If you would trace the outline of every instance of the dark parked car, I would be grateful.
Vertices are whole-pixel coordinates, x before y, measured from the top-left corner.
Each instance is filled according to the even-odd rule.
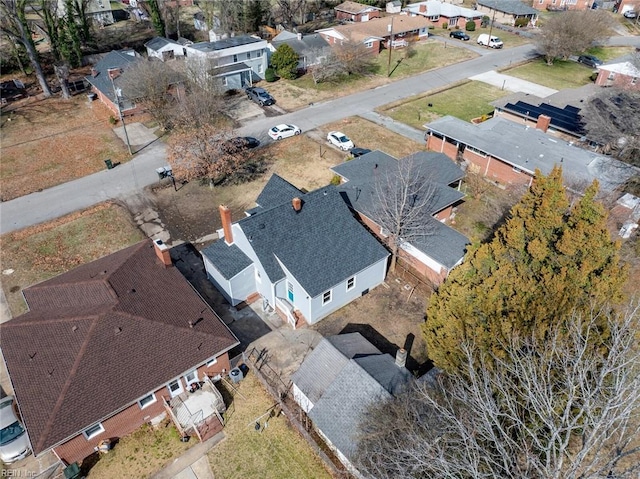
[[[349,150],[349,154],[355,158],[356,158],[371,152],[371,150],[369,149],[356,147]]]
[[[449,33],[451,38],[459,39],[464,41],[468,41],[470,39],[469,35],[464,32],[461,30],[456,30]]]
[[[234,153],[245,150],[255,148],[260,145],[260,141],[258,139],[251,137],[235,137],[224,142],[224,150],[229,153]]]
[[[256,87],[247,87],[245,90],[248,98],[262,106],[275,104],[275,100],[267,91],[262,88]]]
[[[601,60],[594,56],[590,55],[580,55],[578,58],[578,62],[582,63],[586,65],[594,68],[598,66],[603,64],[602,60]]]

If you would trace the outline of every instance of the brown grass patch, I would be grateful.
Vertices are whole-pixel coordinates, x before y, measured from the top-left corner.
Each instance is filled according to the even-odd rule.
[[[113,133],[109,120],[112,113],[100,101],[88,102],[85,95],[78,95],[69,100],[59,98],[39,99],[30,98],[12,105],[12,111],[2,113],[2,161],[0,165],[0,178],[2,182],[2,200],[5,201],[91,174],[105,167],[104,160],[109,158],[116,162],[125,162],[128,158],[126,147]]]
[[[26,312],[26,307],[21,292],[24,288],[121,249],[143,239],[143,235],[132,222],[128,211],[121,207],[111,203],[104,203],[93,207],[52,221],[0,236],[2,271],[13,270],[12,274],[3,274],[2,285],[13,317]]]

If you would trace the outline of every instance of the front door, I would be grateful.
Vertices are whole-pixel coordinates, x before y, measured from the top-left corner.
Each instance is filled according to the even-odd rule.
[[[192,384],[198,382],[197,370],[193,370],[186,374],[184,378],[187,386],[188,387]]]
[[[172,398],[184,392],[184,387],[183,389],[182,381],[178,379],[169,383],[167,387]]]

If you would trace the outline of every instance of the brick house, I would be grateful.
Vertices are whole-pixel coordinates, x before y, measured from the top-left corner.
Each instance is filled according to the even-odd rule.
[[[526,19],[528,23],[535,26],[538,16],[538,11],[526,4],[518,0],[477,0],[476,4],[477,10],[497,22],[502,24],[514,26],[516,22],[522,19]]]
[[[230,209],[220,205],[223,229],[218,232],[220,239],[202,251],[207,276],[230,304],[235,305],[260,299],[265,310],[273,309],[285,322],[295,328],[301,324],[313,324],[379,285],[385,280],[389,253],[353,216],[334,186],[329,186],[305,193],[277,175],[272,176],[256,200],[258,206],[246,211],[246,217],[232,223]]]
[[[597,67],[598,74],[595,83],[600,86],[607,87],[614,87],[635,90],[640,90],[640,68],[630,59],[625,61],[618,61],[614,63],[608,63]]]
[[[399,259],[434,284],[440,284],[454,267],[461,263],[469,240],[463,235],[444,223],[451,218],[453,207],[460,203],[465,195],[458,190],[465,173],[443,153],[419,152],[399,160],[381,151],[374,151],[331,168],[342,180],[339,190],[349,206],[366,226],[384,242],[387,236],[381,226],[375,222],[376,210],[379,206],[377,183],[397,173],[398,162],[410,162],[411,171],[429,185],[425,188],[424,193],[432,197],[423,203],[428,210],[425,215],[428,219],[425,225],[423,234],[400,244]]]
[[[30,311],[1,325],[1,349],[17,402],[35,456],[51,449],[66,463],[79,461],[91,454],[102,440],[120,438],[166,412],[165,404],[184,394],[194,384],[230,370],[228,351],[240,343],[223,322],[172,264],[168,247],[146,240],[28,288],[22,291]]]
[[[120,108],[124,116],[131,115],[140,111],[140,107],[133,102],[123,98],[120,83],[122,73],[134,63],[138,61],[143,61],[141,57],[133,50],[114,51],[108,53],[93,66],[91,70],[91,75],[85,77],[85,79],[91,86],[91,91],[97,95],[98,99],[110,109],[116,117],[120,114],[116,98],[117,93],[120,104]]]
[[[337,21],[366,22],[374,18],[379,18],[380,16],[381,9],[376,7],[370,6],[351,1],[346,1],[334,7]]]
[[[476,10],[434,0],[427,1],[409,4],[403,10],[413,16],[423,16],[427,18],[436,26],[441,28],[446,23],[449,28],[459,28],[464,29],[467,22],[472,21],[476,24],[476,28],[480,28],[483,14]]]
[[[592,8],[596,0],[533,0],[532,3],[533,8],[540,10],[558,11],[571,10],[588,10]]]
[[[573,143],[546,134],[551,118],[545,115],[540,115],[535,128],[499,117],[495,117],[476,125],[450,116],[446,116],[425,125],[426,131],[425,138],[428,149],[444,153],[453,160],[466,164],[470,170],[499,185],[531,185],[534,179],[536,170],[540,170],[543,174],[547,174],[556,166],[562,166],[566,182],[581,185],[597,179],[604,189],[614,189],[636,173],[634,169],[618,161],[578,147]]]
[[[339,48],[343,43],[351,41],[362,43],[374,54],[379,54],[383,48],[406,46],[408,42],[416,41],[428,38],[428,29],[431,24],[429,20],[423,17],[414,17],[406,15],[399,15],[374,19],[364,23],[355,23],[316,30],[316,32],[323,36],[330,46]]]

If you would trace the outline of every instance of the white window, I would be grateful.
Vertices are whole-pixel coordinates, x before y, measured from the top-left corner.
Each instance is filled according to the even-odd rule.
[[[466,145],[466,150],[468,150],[482,157],[486,157],[487,155],[486,153],[482,151],[471,146]]]
[[[255,51],[256,57],[257,58],[261,57],[263,55],[263,51],[261,50],[257,51]]]
[[[188,387],[190,384],[198,382],[198,377],[197,370],[194,370],[189,372],[185,375],[185,380]]]
[[[233,57],[233,63],[237,63],[238,62],[238,58],[237,54],[234,54]]]
[[[635,85],[637,83],[638,77],[633,77],[631,81],[631,84]]]
[[[355,276],[348,279],[346,285],[346,290],[348,291],[352,290],[355,286]]]
[[[90,439],[104,432],[105,430],[101,423],[98,423],[84,430],[83,433],[86,439]]]
[[[147,395],[138,400],[138,402],[140,409],[143,409],[152,404],[156,402],[156,398],[154,393],[151,393]]]
[[[374,44],[374,42],[370,40],[370,41],[365,42],[365,46],[368,48],[372,48]]]
[[[608,76],[608,80],[613,80],[615,78],[615,74],[614,72],[610,72]]]
[[[184,391],[182,383],[180,379],[177,379],[177,380],[170,382],[167,387],[169,391],[171,397],[174,397],[180,394]]]
[[[263,73],[263,66],[261,63],[258,67],[258,73]]]
[[[228,81],[227,77],[222,77],[222,82],[223,86],[227,86],[228,85]]]
[[[209,361],[206,363],[206,367],[210,367],[216,364],[217,362],[217,358],[213,358],[213,359]]]
[[[330,290],[323,293],[322,304],[325,305],[331,302],[332,296],[332,291]]]
[[[246,54],[246,59],[249,60],[251,58],[251,54],[252,53],[248,52]]]

